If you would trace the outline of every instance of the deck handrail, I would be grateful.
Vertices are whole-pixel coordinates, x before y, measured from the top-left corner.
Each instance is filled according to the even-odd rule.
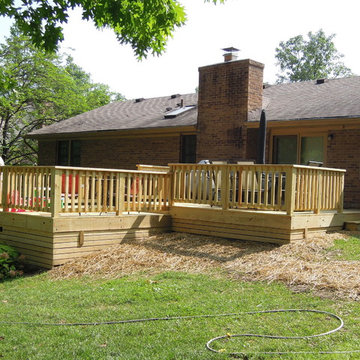
[[[2,180],[1,204],[4,211],[20,212],[25,211],[33,211],[50,212],[51,216],[55,217],[62,213],[114,212],[118,215],[124,211],[137,211],[160,212],[168,209],[170,199],[169,188],[170,174],[162,172],[150,171],[125,170],[94,168],[54,166],[3,166],[1,170]]]
[[[171,167],[167,166],[151,165],[141,164],[137,164],[136,166],[138,171],[142,171],[163,172],[169,172]]]
[[[167,210],[174,203],[190,203],[203,205],[218,206],[225,210],[232,209],[281,210],[290,215],[296,211],[311,211],[318,213],[323,210],[343,210],[344,175],[346,170],[297,165],[221,164],[169,164],[169,167],[160,167],[148,165],[140,165],[138,170],[111,169],[58,166],[1,166],[0,199],[3,211],[34,211],[49,212],[54,218],[62,213],[114,212],[119,214],[125,211],[142,211],[159,212]]]
[[[180,203],[191,203],[204,204],[212,206],[221,206],[224,210],[229,209],[281,210],[290,215],[296,211],[312,211],[316,213],[322,210],[336,210],[341,212],[343,207],[344,177],[346,170],[329,168],[322,168],[299,165],[278,165],[268,164],[264,165],[222,164],[169,164],[173,177],[173,201]]]

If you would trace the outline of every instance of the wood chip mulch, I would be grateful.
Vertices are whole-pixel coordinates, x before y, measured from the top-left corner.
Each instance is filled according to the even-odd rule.
[[[345,239],[352,235],[360,238],[360,233],[338,232],[319,236],[315,235],[306,240],[300,240],[281,246],[271,244],[233,240],[204,236],[180,233],[169,233],[136,240],[125,241],[118,245],[75,260],[51,270],[50,275],[53,279],[73,278],[85,276],[96,278],[115,278],[137,273],[142,271],[151,274],[167,271],[181,271],[193,273],[214,273],[220,269],[230,277],[234,279],[250,281],[264,281],[269,282],[280,281],[295,289],[303,291],[312,291],[320,295],[334,297],[346,298],[350,300],[360,300],[360,261],[348,261],[338,260],[335,253],[329,250],[335,239]]]

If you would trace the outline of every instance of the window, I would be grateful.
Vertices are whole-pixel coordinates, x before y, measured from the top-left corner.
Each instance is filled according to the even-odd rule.
[[[57,165],[64,166],[80,166],[81,150],[81,142],[78,140],[67,140],[65,141],[58,141],[57,146]]]
[[[297,135],[290,135],[288,136],[274,136],[274,151],[273,162],[277,164],[292,164],[297,163]]]
[[[322,136],[318,137],[312,137],[308,136],[306,137],[302,137],[301,140],[301,154],[300,163],[306,165],[310,161],[324,162],[324,139]]]
[[[196,135],[182,135],[181,138],[180,160],[181,163],[195,163],[196,161]]]
[[[296,134],[298,135],[277,135],[273,137],[273,163],[282,164],[298,164],[307,165],[309,161],[323,162],[325,161],[324,150],[325,141],[324,140],[324,136],[317,136]]]

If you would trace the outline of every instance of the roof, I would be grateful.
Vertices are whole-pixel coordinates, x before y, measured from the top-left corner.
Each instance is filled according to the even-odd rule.
[[[109,131],[130,130],[156,128],[166,128],[196,125],[197,121],[197,106],[188,108],[188,111],[184,111],[175,116],[164,116],[180,108],[183,100],[183,106],[197,105],[197,94],[177,95],[170,96],[114,102],[104,106],[31,132],[30,137],[36,138],[50,136],[67,135],[76,133],[79,134]]]
[[[360,117],[360,76],[353,76],[349,77],[334,79],[325,79],[324,83],[317,84],[317,80],[301,82],[280,84],[271,86],[264,89],[263,94],[263,107],[266,111],[266,117],[267,121],[286,120],[306,120],[317,119],[340,118],[353,118]],[[256,121],[260,119],[260,109],[249,113],[248,121]]]
[[[198,98],[196,94],[186,94],[152,98],[115,102],[46,127],[34,131],[28,136],[34,138],[78,134],[145,129],[173,128],[187,126],[196,126],[198,113],[197,106],[189,107],[187,111],[181,111],[181,100],[183,100],[183,106],[197,105]],[[322,83],[318,84],[316,80],[303,82],[279,84],[266,87],[263,92],[263,101],[262,105],[266,112],[267,121],[284,121],[341,118],[360,118],[360,75],[336,79],[327,79]],[[261,108],[249,113],[248,120],[254,122],[260,119]]]

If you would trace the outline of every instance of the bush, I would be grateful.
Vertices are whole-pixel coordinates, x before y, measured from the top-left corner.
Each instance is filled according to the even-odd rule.
[[[4,279],[23,275],[23,264],[22,264],[24,257],[16,250],[10,246],[2,244],[0,244],[0,281]]]

